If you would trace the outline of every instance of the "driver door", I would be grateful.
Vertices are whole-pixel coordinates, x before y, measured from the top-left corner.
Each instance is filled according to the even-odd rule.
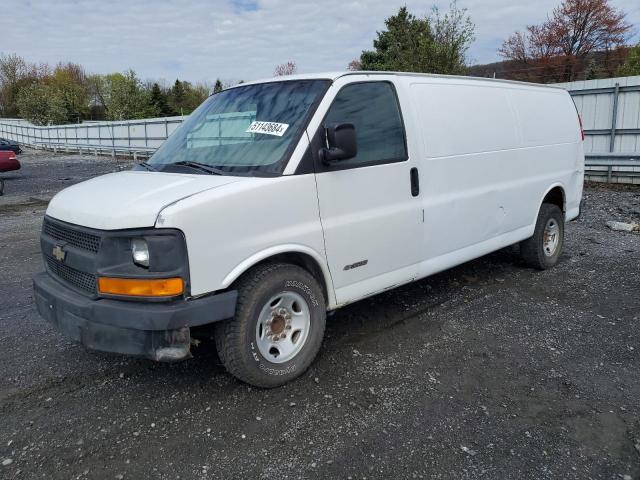
[[[411,170],[415,167],[413,159],[409,157],[403,120],[394,84],[389,81],[366,81],[346,84],[338,91],[311,145],[326,147],[326,126],[333,123],[350,123],[355,126],[358,152],[355,157],[326,165],[316,158],[316,180],[320,213],[324,234],[326,253],[338,304],[347,303],[415,279],[417,275],[423,232],[421,205],[412,178]]]

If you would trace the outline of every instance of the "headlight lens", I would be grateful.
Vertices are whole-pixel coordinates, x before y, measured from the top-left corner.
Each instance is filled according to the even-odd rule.
[[[147,243],[144,239],[132,239],[132,244],[131,242],[133,260],[135,264],[145,267],[149,267],[149,257],[150,259],[149,251]]]

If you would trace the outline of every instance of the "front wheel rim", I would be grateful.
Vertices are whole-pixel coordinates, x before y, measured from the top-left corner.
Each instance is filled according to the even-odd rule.
[[[265,359],[273,363],[284,363],[294,358],[302,349],[308,339],[311,323],[311,312],[305,299],[296,292],[284,291],[273,296],[268,300],[260,312],[256,326],[255,338],[258,350]]]
[[[552,218],[548,220],[543,233],[543,250],[545,255],[549,257],[553,256],[557,251],[560,240],[560,229],[559,225],[555,219]]]

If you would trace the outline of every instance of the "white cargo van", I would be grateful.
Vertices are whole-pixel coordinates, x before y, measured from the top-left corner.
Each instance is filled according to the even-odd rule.
[[[563,248],[564,222],[578,217],[583,183],[584,156],[579,118],[567,91],[538,85],[473,78],[409,74],[354,72],[295,76],[239,85],[214,95],[201,105],[148,161],[129,171],[102,176],[63,190],[49,204],[40,238],[46,270],[33,279],[38,312],[63,332],[92,349],[145,356],[161,362],[189,358],[192,328],[215,322],[217,350],[228,371],[245,382],[264,387],[278,386],[302,374],[320,349],[328,311],[443,270],[518,242],[526,263],[541,270],[555,265]]]

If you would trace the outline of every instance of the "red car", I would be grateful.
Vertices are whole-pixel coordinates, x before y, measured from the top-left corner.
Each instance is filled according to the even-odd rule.
[[[12,151],[0,151],[0,173],[5,172],[18,170],[22,167],[16,157],[16,154]],[[3,193],[4,187],[4,181],[0,177],[0,195],[4,194]]]

